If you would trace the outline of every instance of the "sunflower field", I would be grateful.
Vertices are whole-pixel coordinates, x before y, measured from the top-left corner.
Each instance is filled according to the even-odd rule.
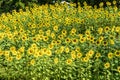
[[[54,5],[50,4],[50,5],[46,4],[41,6],[34,4],[32,8],[26,6],[24,12],[21,8],[18,13],[15,9],[10,13],[2,13],[0,17],[0,79],[3,80],[119,80],[120,78],[120,9],[116,5],[116,1],[111,2],[106,2],[107,7],[103,8],[104,4],[102,2],[99,4],[99,8],[89,6],[85,1],[83,7],[80,6],[80,3],[78,3],[78,9],[74,3],[67,4],[65,3],[61,4],[55,3]]]

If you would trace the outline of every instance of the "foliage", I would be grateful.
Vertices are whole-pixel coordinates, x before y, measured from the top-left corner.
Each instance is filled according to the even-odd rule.
[[[16,9],[18,12],[19,9],[23,9],[24,10],[26,6],[32,7],[33,3],[42,4],[40,5],[45,4],[53,4],[54,1],[59,3],[63,0],[0,0],[0,13],[5,12],[12,12],[10,11]],[[96,5],[98,6],[100,2],[104,2],[105,5],[105,2],[110,1],[111,2],[115,0],[65,0],[65,1],[77,3],[76,4],[79,2],[80,2],[82,6],[84,2],[88,2],[86,3],[93,6]],[[117,5],[120,5],[120,4],[119,0],[116,0],[117,1]]]
[[[103,8],[103,3],[100,3],[99,8],[88,6],[85,2],[83,7],[79,6],[75,9],[75,4],[72,3],[68,4],[60,4],[56,3],[55,5],[48,5],[48,4],[40,6],[33,3],[33,8],[26,7],[24,12],[21,8],[18,13],[14,10],[10,13],[3,13],[0,17],[0,79],[22,79],[31,80],[29,79],[38,80],[78,80],[119,80],[120,76],[120,10],[116,7],[116,3],[112,7],[110,3],[107,3],[107,8]]]
[[[18,10],[19,9],[24,9],[26,7],[24,6],[29,6],[30,7],[33,3],[37,3],[39,1],[37,0],[1,0],[0,3],[0,13],[3,12],[8,12],[9,10],[9,12],[14,9]]]

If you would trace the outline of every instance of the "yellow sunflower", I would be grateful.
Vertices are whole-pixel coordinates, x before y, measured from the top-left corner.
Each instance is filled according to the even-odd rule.
[[[78,53],[77,54],[77,58],[81,58],[82,57],[82,53],[80,52]]]
[[[70,65],[72,63],[72,59],[67,59],[66,62],[66,64]]]
[[[66,53],[69,53],[70,50],[69,47],[66,47],[65,50]]]
[[[108,62],[107,61],[104,65],[104,66],[106,69],[110,67],[110,63]]]
[[[113,53],[111,52],[108,53],[108,58],[111,59],[113,58]]]
[[[59,60],[57,59],[59,58],[54,58],[54,63],[57,64]]]
[[[117,70],[120,74],[120,66],[119,67],[118,65]]]
[[[34,65],[35,64],[35,60],[33,58],[30,62],[31,65]]]

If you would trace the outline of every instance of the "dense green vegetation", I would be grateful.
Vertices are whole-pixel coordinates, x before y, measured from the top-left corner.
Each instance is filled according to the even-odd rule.
[[[42,5],[32,4],[33,6],[32,8],[26,7],[24,12],[21,8],[17,13],[15,9],[9,13],[2,13],[0,17],[0,80],[119,80],[120,78],[120,9],[116,5],[116,1],[111,3],[106,1],[107,6],[108,7],[104,8],[104,3],[100,3],[98,8],[90,6],[84,2],[84,6],[82,8],[79,3],[78,8],[75,7],[76,5],[72,3],[68,4],[60,4],[56,3],[53,5],[49,4]],[[114,6],[111,5],[114,4]]]
[[[19,10],[20,8],[25,9],[25,6],[27,6],[31,7],[33,4],[34,3],[40,4],[40,5],[48,3],[46,4],[53,4],[53,2],[58,2],[59,3],[63,0],[0,0],[0,13],[5,12],[9,12],[14,9]],[[64,0],[68,2],[73,2],[77,4],[79,1],[82,5],[84,1],[85,3],[85,1],[90,5],[95,6],[93,5],[97,5],[101,2],[105,2],[104,3],[108,1],[111,2],[114,0]],[[119,4],[119,0],[115,0],[117,1],[117,6]]]

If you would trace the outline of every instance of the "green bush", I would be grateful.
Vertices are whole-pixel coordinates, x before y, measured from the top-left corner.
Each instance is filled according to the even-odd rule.
[[[0,0],[0,13],[5,12],[9,12],[13,10],[14,9],[19,10],[20,8],[25,9],[25,6],[28,6],[30,7],[34,4],[32,3],[42,4],[40,5],[45,4],[47,4],[45,3],[50,4],[54,2],[52,1],[59,2],[63,0]],[[91,6],[97,5],[98,6],[100,2],[104,2],[104,3],[108,1],[111,2],[114,0],[66,0],[64,1],[73,2],[77,4],[79,1],[83,7],[82,3],[83,5],[83,1],[84,3],[86,1],[88,5],[93,5]],[[119,1],[119,0],[116,0],[118,5]]]
[[[37,0],[6,0],[8,1],[4,0],[1,0],[0,3],[0,13],[4,12],[8,12],[9,10],[9,12],[14,9],[19,10],[20,8],[24,9],[26,5],[27,6],[31,6],[33,3],[37,3],[39,1]]]

